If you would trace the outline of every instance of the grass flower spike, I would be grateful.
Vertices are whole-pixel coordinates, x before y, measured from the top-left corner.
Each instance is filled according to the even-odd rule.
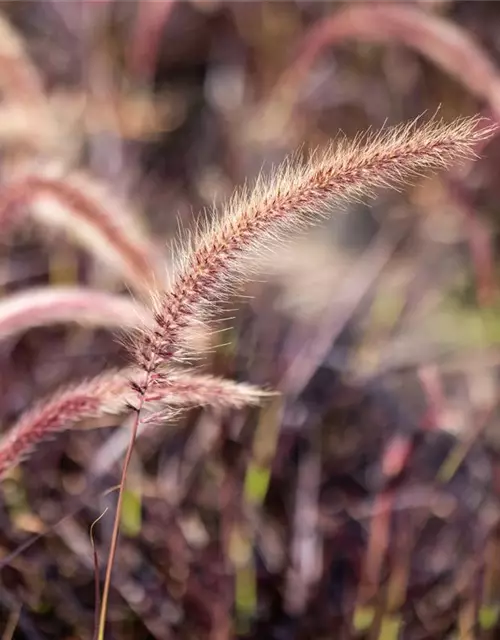
[[[455,160],[472,155],[473,145],[493,132],[491,127],[480,128],[478,118],[462,118],[449,125],[434,119],[419,128],[416,122],[388,129],[376,135],[367,134],[351,142],[343,140],[321,152],[314,153],[303,164],[294,157],[280,166],[271,180],[260,177],[252,191],[246,187],[232,198],[222,219],[215,219],[194,241],[192,247],[183,247],[179,252],[177,268],[170,291],[157,295],[155,307],[156,328],[145,333],[135,347],[138,364],[149,372],[155,372],[162,362],[180,353],[184,346],[183,333],[195,321],[200,321],[247,275],[250,268],[248,258],[282,240],[284,236],[312,223],[346,201],[372,194],[375,188],[383,186],[399,186],[404,180],[418,175],[427,170],[441,168]]]
[[[130,380],[136,379],[141,372],[135,370],[109,371],[90,380],[72,386],[43,401],[20,417],[0,440],[0,478],[11,468],[27,457],[40,442],[85,420],[99,418],[106,415],[115,416],[126,413],[134,402],[135,396],[130,387]],[[268,394],[251,385],[234,382],[206,375],[197,375],[180,372],[173,372],[167,381],[152,385],[146,399],[150,407],[160,410],[163,418],[174,412],[176,407],[187,407],[208,405],[221,408],[241,408],[247,405],[257,405]]]
[[[0,188],[0,219],[2,223],[2,234],[25,220],[22,213],[25,208],[44,229],[54,229],[64,232],[92,254],[103,264],[107,265],[138,293],[142,293],[154,284],[156,273],[156,259],[154,247],[142,228],[137,215],[118,198],[114,197],[94,179],[84,174],[65,175],[61,167],[55,165],[39,170],[16,170]]]
[[[0,298],[0,342],[36,327],[67,323],[76,323],[88,327],[105,327],[116,330],[133,331],[139,322],[146,325],[152,321],[149,310],[124,295],[112,294],[84,287],[35,287]]]

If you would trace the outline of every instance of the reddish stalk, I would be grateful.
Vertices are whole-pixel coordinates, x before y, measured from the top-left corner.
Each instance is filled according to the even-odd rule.
[[[135,411],[135,416],[131,430],[130,440],[125,457],[123,465],[119,490],[118,495],[108,558],[102,595],[97,636],[97,640],[104,640],[104,636],[112,574],[117,548],[119,536],[121,512],[122,508],[124,492],[124,488],[128,470],[132,456],[134,444],[136,439],[139,426],[140,414],[144,402],[142,398],[138,408]]]

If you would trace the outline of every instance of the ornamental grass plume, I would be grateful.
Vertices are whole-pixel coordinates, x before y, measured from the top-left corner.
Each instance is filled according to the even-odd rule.
[[[132,346],[137,365],[143,372],[142,380],[132,380],[132,388],[137,394],[136,413],[123,466],[98,622],[97,639],[104,640],[104,635],[113,564],[116,553],[126,476],[143,409],[147,404],[149,391],[161,378],[159,373],[169,361],[181,357],[187,352],[186,337],[194,324],[206,319],[240,282],[250,275],[253,258],[283,239],[288,234],[310,225],[329,212],[331,207],[372,194],[376,187],[397,185],[428,170],[444,167],[457,159],[472,156],[475,144],[493,133],[494,127],[482,127],[479,118],[461,118],[450,124],[434,119],[420,127],[417,120],[406,125],[386,129],[379,133],[360,136],[351,142],[343,140],[321,152],[314,152],[304,163],[294,157],[282,164],[269,182],[260,175],[252,191],[245,187],[231,199],[221,220],[214,215],[207,228],[197,233],[193,241],[180,248],[171,286],[168,290],[155,292],[153,299],[155,326],[147,327],[137,334]]]
[[[27,457],[40,442],[83,421],[101,417],[105,415],[118,416],[129,411],[134,402],[135,396],[130,386],[130,381],[139,377],[140,371],[132,369],[109,371],[89,380],[71,386],[41,402],[21,416],[0,440],[0,479],[10,469]],[[245,406],[259,404],[268,393],[248,384],[235,382],[207,375],[199,375],[176,371],[170,374],[169,378],[152,385],[146,399],[149,406],[162,411],[162,417],[168,416],[168,410],[172,415],[176,407],[210,406],[214,407],[239,409]]]
[[[58,324],[73,323],[88,327],[104,327],[118,331],[133,331],[139,322],[146,325],[153,322],[149,309],[125,295],[108,293],[81,286],[51,286],[49,287],[34,287],[10,294],[0,299],[0,342],[36,327]]]
[[[183,354],[185,347],[185,332],[193,323],[205,319],[239,282],[247,277],[251,268],[250,258],[280,241],[287,235],[316,221],[337,206],[349,200],[372,194],[377,186],[395,186],[428,170],[445,167],[455,160],[473,155],[474,144],[494,133],[494,126],[481,126],[481,118],[461,118],[450,124],[434,119],[419,127],[418,119],[406,125],[388,128],[375,135],[370,133],[359,136],[353,141],[343,140],[321,152],[314,152],[304,163],[293,157],[282,164],[269,182],[260,175],[252,191],[246,186],[231,199],[222,218],[213,217],[207,228],[197,235],[191,246],[181,247],[171,289],[154,295],[155,326],[152,330],[146,329],[134,345],[136,361],[148,373],[154,373],[164,361]]]
[[[28,54],[24,38],[14,27],[10,21],[0,15],[0,55],[1,83],[4,97],[11,101],[17,101],[27,104],[44,103],[46,98],[42,79],[36,67]]]
[[[0,211],[1,233],[4,234],[24,220],[23,211],[29,212],[32,218],[46,229],[55,229],[64,232],[97,258],[99,262],[108,266],[140,296],[154,284],[157,274],[156,253],[151,241],[145,232],[136,213],[119,198],[115,197],[94,178],[83,173],[65,174],[61,166],[51,165],[40,169],[16,169],[0,187]]]

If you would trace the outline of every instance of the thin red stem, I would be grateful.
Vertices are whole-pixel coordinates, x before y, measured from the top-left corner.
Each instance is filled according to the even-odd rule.
[[[135,418],[132,426],[130,440],[124,461],[116,508],[112,535],[111,539],[102,597],[97,638],[100,640],[104,640],[104,634],[111,583],[112,571],[116,554],[120,528],[121,511],[123,502],[123,497],[126,478],[132,456],[134,444],[137,436],[140,420],[140,414],[144,401],[144,396],[141,396],[139,407],[136,410]]]

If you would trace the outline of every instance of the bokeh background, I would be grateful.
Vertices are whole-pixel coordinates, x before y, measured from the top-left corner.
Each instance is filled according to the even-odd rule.
[[[381,191],[373,201],[351,203],[315,230],[289,242],[264,263],[255,281],[221,311],[201,366],[214,373],[280,390],[280,398],[262,408],[228,413],[194,409],[173,422],[146,430],[137,442],[128,481],[109,615],[109,637],[117,640],[181,638],[351,639],[500,638],[499,431],[500,302],[498,285],[499,143],[496,137],[478,151],[478,160],[393,192]],[[332,139],[436,114],[447,120],[469,113],[500,120],[500,3],[477,0],[438,0],[395,2],[297,2],[18,0],[0,3],[1,17],[11,27],[0,29],[0,187],[19,166],[58,163],[64,171],[83,170],[133,207],[168,273],[179,227],[190,228],[201,211],[222,210],[235,187],[269,171],[290,152],[321,147]],[[3,639],[92,639],[95,627],[95,577],[105,566],[121,460],[128,440],[128,422],[106,420],[99,428],[73,430],[43,445],[0,484],[0,634]],[[35,329],[0,343],[0,418],[3,430],[34,401],[64,384],[127,362],[127,353],[110,332],[70,326]],[[69,238],[42,226],[0,229],[0,285],[3,297],[32,286],[79,285],[127,294],[122,281]],[[19,76],[14,57],[30,64],[27,77]]]

